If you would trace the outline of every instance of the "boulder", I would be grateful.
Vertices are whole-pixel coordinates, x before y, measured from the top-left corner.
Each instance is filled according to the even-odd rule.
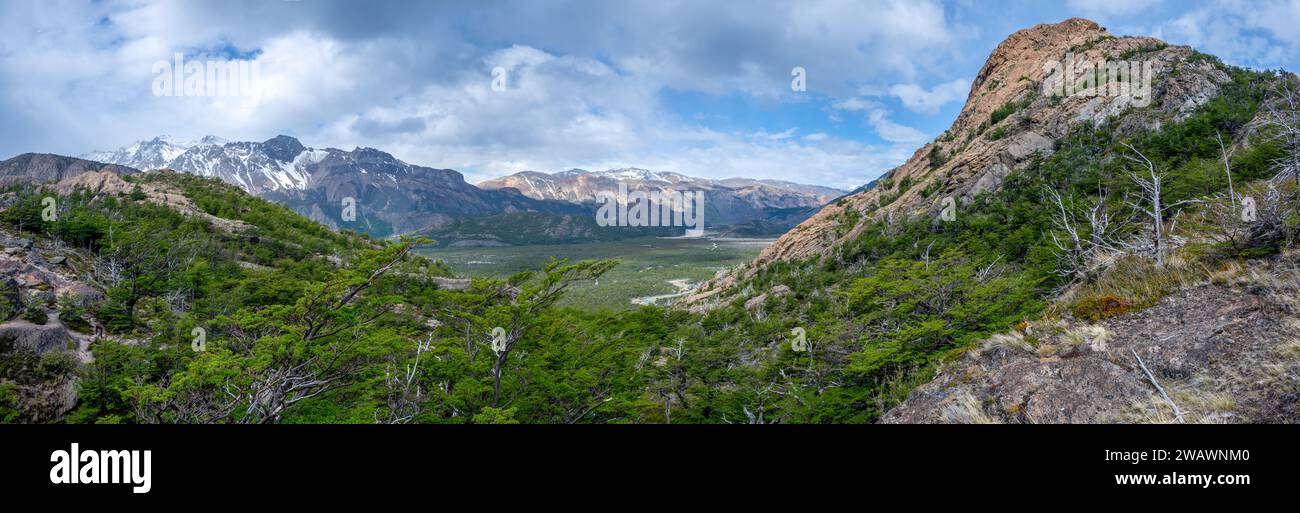
[[[38,354],[42,354],[49,351],[66,349],[69,333],[63,325],[56,323],[51,323],[44,325],[37,325],[24,320],[16,320],[0,324],[0,339],[9,339],[13,341],[14,349],[29,351]]]

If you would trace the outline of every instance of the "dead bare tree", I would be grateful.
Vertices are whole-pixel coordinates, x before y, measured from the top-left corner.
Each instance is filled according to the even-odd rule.
[[[1275,173],[1275,180],[1283,180],[1289,177],[1293,178],[1297,188],[1296,194],[1300,196],[1300,88],[1293,76],[1284,76],[1274,83],[1273,99],[1265,104],[1266,113],[1263,117],[1263,126],[1275,130],[1274,136],[1284,154],[1272,162],[1272,167]]]
[[[1151,251],[1158,265],[1164,265],[1167,259],[1168,247],[1168,235],[1172,229],[1167,232],[1164,225],[1167,218],[1166,213],[1172,211],[1176,217],[1182,205],[1202,202],[1196,199],[1191,199],[1170,203],[1164,203],[1163,199],[1165,172],[1157,170],[1155,164],[1142,153],[1130,144],[1123,143],[1134,155],[1123,155],[1124,158],[1140,167],[1141,171],[1127,170],[1127,174],[1130,179],[1140,190],[1140,198],[1136,201],[1126,200],[1127,204],[1148,220],[1151,231],[1150,240],[1145,244],[1123,243],[1134,252]]]
[[[1066,277],[1077,276],[1086,271],[1098,253],[1122,253],[1113,239],[1117,224],[1106,207],[1108,194],[1105,188],[1099,189],[1097,197],[1090,199],[1081,209],[1072,196],[1065,196],[1055,189],[1045,186],[1043,192],[1046,201],[1052,207],[1051,218],[1053,229],[1050,233],[1058,259],[1056,273]],[[1083,233],[1083,223],[1087,223],[1087,234]]]
[[[1216,131],[1216,138],[1221,150],[1221,155],[1224,165],[1225,173],[1227,177],[1230,201],[1234,211],[1237,207],[1237,198],[1235,192],[1231,171],[1230,154],[1225,146],[1220,133]]]
[[[1147,367],[1137,353],[1135,349],[1130,348],[1131,352],[1150,382],[1159,393],[1166,403],[1171,406],[1178,422],[1185,423],[1185,420],[1181,410],[1176,403],[1172,400]]]
[[[380,419],[378,409],[376,413],[376,421],[388,424],[403,424],[411,421],[423,411],[424,389],[416,379],[419,370],[420,360],[423,353],[430,351],[433,341],[433,335],[431,334],[423,340],[417,341],[416,350],[411,362],[407,364],[401,372],[397,372],[391,365],[386,369],[384,385],[385,389],[385,404],[386,418]]]
[[[1208,198],[1204,206],[1192,221],[1199,226],[1198,231],[1207,239],[1231,254],[1239,254],[1253,247],[1271,244],[1284,239],[1288,241],[1294,236],[1294,232],[1285,221],[1296,199],[1292,196],[1283,194],[1276,182],[1264,181],[1259,183],[1249,183],[1242,187],[1239,205],[1234,206],[1221,194]]]

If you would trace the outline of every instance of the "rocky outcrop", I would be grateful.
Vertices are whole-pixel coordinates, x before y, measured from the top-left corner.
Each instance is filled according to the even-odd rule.
[[[745,309],[752,310],[759,308],[766,302],[769,297],[781,297],[790,294],[792,291],[787,285],[779,284],[773,287],[770,291],[758,295],[751,298],[745,302]]]
[[[998,189],[1006,177],[1029,163],[1034,155],[1054,152],[1055,143],[1079,123],[1100,123],[1115,115],[1120,132],[1150,130],[1185,116],[1217,94],[1219,85],[1230,78],[1208,59],[1194,59],[1191,47],[1171,46],[1149,37],[1115,37],[1094,22],[1072,18],[1061,23],[1041,25],[1016,32],[998,45],[974,80],[963,109],[950,128],[933,141],[919,148],[906,163],[890,171],[873,185],[830,204],[771,244],[753,262],[708,283],[684,300],[698,310],[732,300],[736,286],[776,261],[801,261],[833,254],[835,247],[856,237],[874,221],[938,215],[945,197],[966,204],[978,194]],[[1051,72],[1046,63],[1066,61],[1068,55],[1093,62],[1127,59],[1151,63],[1153,73],[1151,106],[1130,110],[1136,103],[1134,96],[1055,96],[1043,87]]]
[[[23,319],[0,323],[0,337],[12,340],[15,349],[34,353],[39,355],[51,351],[67,349],[70,336],[66,328],[62,324],[49,323],[42,325],[34,324]]]
[[[1168,296],[1149,309],[1114,317],[1092,324],[1069,320],[1027,323],[1012,333],[996,336],[944,366],[936,378],[912,391],[909,398],[883,416],[882,423],[1086,423],[1177,422],[1173,408],[1159,393],[1147,373],[1148,369],[1189,423],[1300,423],[1300,325],[1295,316],[1300,310],[1300,279],[1294,255],[1270,261],[1252,263],[1236,277],[1216,279]]]

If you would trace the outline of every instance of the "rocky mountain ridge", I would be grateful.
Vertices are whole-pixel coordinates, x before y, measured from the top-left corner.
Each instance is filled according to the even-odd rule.
[[[693,178],[678,173],[629,168],[595,172],[574,169],[553,174],[525,172],[472,185],[457,171],[412,165],[374,148],[339,149],[306,147],[294,137],[282,135],[260,142],[229,142],[212,135],[189,143],[162,137],[137,142],[118,150],[89,153],[83,157],[144,170],[167,168],[207,177],[216,177],[256,195],[286,204],[321,223],[338,228],[351,228],[381,236],[412,233],[441,233],[454,224],[479,217],[530,212],[559,216],[547,222],[561,227],[559,233],[584,231],[567,220],[592,212],[598,191],[617,191],[620,182],[633,190],[661,190],[686,187],[706,191],[706,224],[729,226],[753,221],[778,233],[806,217],[791,218],[789,209],[814,209],[844,193],[835,189],[771,180],[734,179],[716,180]],[[356,199],[356,220],[344,220],[344,198]]]
[[[408,164],[378,149],[358,147],[352,150],[307,147],[294,137],[280,135],[261,142],[229,142],[211,135],[189,144],[164,137],[138,142],[115,151],[90,153],[86,157],[143,169],[169,169],[218,179],[238,186],[250,193],[285,204],[314,220],[335,228],[349,228],[384,236],[435,230],[449,225],[459,218],[519,212],[538,212],[561,215],[583,213],[584,209],[561,202],[535,200],[511,191],[482,190],[466,182],[460,172]],[[355,207],[355,218],[344,215],[344,208]]]
[[[907,162],[892,170],[873,183],[829,205],[783,235],[750,263],[704,284],[683,302],[704,310],[727,300],[739,285],[775,262],[794,262],[830,256],[838,246],[861,235],[863,229],[877,221],[938,215],[948,197],[957,205],[969,204],[977,194],[998,189],[1005,178],[1037,157],[1056,152],[1056,142],[1080,123],[1100,124],[1116,117],[1119,133],[1149,131],[1187,116],[1215,95],[1220,85],[1230,79],[1212,60],[1200,58],[1189,46],[1171,46],[1155,38],[1132,36],[1115,37],[1091,20],[1075,18],[1054,24],[1044,24],[1015,32],[997,46],[975,78],[963,109],[949,129],[917,150]],[[1150,63],[1154,72],[1149,107],[1130,109],[1142,101],[1133,95],[1081,95],[1055,96],[1043,92],[1051,71],[1048,63],[1068,60],[1096,62],[1125,59]]]
[[[703,190],[716,194],[727,193],[749,202],[756,208],[820,207],[842,195],[847,191],[827,187],[776,180],[741,178],[713,179],[692,177],[672,172],[659,172],[636,168],[624,168],[602,171],[590,171],[574,169],[553,173],[526,171],[477,183],[480,188],[490,189],[515,188],[525,195],[537,199],[549,199],[583,203],[596,202],[601,191],[617,190],[618,184],[623,183],[630,190]]]

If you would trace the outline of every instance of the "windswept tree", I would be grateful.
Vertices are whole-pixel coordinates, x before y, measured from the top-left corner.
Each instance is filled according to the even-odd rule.
[[[586,261],[571,264],[559,259],[548,264],[539,276],[530,272],[520,273],[504,281],[492,280],[482,282],[473,290],[454,295],[441,314],[450,320],[446,329],[454,331],[463,342],[463,366],[473,379],[482,369],[481,357],[487,359],[486,377],[490,382],[489,399],[469,398],[463,406],[471,410],[465,413],[474,414],[486,407],[496,409],[504,406],[503,380],[513,355],[536,327],[544,314],[576,283],[596,280],[618,263],[612,260]]]
[[[397,352],[403,337],[395,328],[382,322],[402,298],[371,294],[377,282],[407,256],[416,241],[406,240],[360,256],[355,266],[343,268],[330,280],[308,284],[297,303],[243,311],[216,321],[223,339],[210,341],[206,349],[163,384],[134,388],[138,417],[154,422],[207,422],[270,423],[278,421],[294,406],[366,380],[383,356]]]

